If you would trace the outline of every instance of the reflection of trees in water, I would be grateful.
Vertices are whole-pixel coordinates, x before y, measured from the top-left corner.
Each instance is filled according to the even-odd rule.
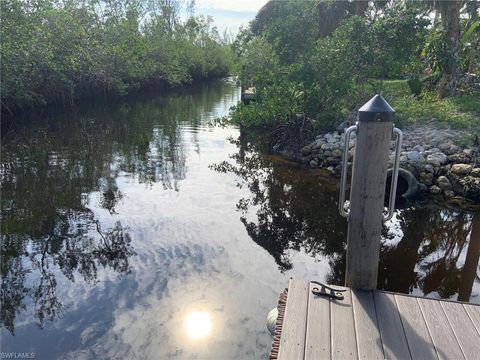
[[[461,277],[462,280],[459,287],[459,291],[458,300],[463,301],[467,301],[471,298],[473,284],[475,280],[480,281],[480,279],[477,273],[480,255],[480,214],[476,213],[473,217],[469,243],[466,256],[465,262],[462,270]]]
[[[186,175],[185,162],[186,158],[185,143],[181,127],[189,127],[190,141],[198,149],[197,129],[210,121],[204,117],[213,112],[224,93],[230,91],[234,93],[236,88],[222,82],[214,82],[200,87],[198,91],[190,92],[183,91],[163,98],[154,98],[129,104],[123,104],[100,109],[90,108],[27,121],[18,121],[15,125],[15,129],[6,134],[2,134],[2,185],[7,186],[14,181],[20,181],[29,191],[42,190],[44,185],[53,182],[48,190],[77,196],[92,191],[101,191],[106,205],[110,210],[114,210],[114,205],[120,196],[115,180],[120,171],[125,171],[137,177],[138,181],[145,183],[161,182],[165,188],[171,189],[178,188],[178,181],[184,179]],[[33,189],[34,185],[40,185],[39,189]]]
[[[54,219],[49,229],[44,229],[45,233],[34,237],[24,234],[2,233],[1,271],[2,275],[1,294],[1,323],[13,334],[16,315],[32,307],[40,327],[47,320],[52,320],[62,314],[62,304],[56,295],[57,277],[60,271],[69,280],[74,282],[76,276],[80,276],[86,283],[96,283],[98,267],[111,269],[118,273],[126,273],[130,272],[129,257],[135,254],[131,246],[131,240],[129,235],[119,222],[112,228],[102,232],[100,226],[91,212],[65,211],[60,218]]]
[[[425,295],[436,292],[443,298],[448,298],[458,293],[458,300],[466,301],[470,299],[472,289],[475,278],[480,280],[476,274],[480,253],[480,215],[435,207],[427,206],[407,209],[399,212],[397,216],[403,232],[403,237],[397,244],[389,246],[382,246],[381,253],[379,279],[379,288],[408,293],[415,288],[420,288]],[[463,266],[459,266],[459,259],[466,250],[466,259]],[[389,237],[395,236],[391,231]]]
[[[294,168],[290,165],[259,156],[255,149],[250,148],[242,141],[238,141],[239,153],[232,156],[235,164],[224,162],[213,166],[216,171],[235,173],[241,180],[239,186],[247,185],[253,196],[249,199],[241,198],[237,206],[241,214],[241,220],[244,224],[248,233],[255,242],[271,253],[282,272],[293,268],[289,251],[304,251],[315,257],[320,254],[329,256],[335,262],[336,255],[344,251],[343,239],[346,235],[346,226],[343,220],[337,213],[330,210],[335,206],[335,200],[333,196],[335,185],[327,180],[317,176],[311,176],[306,171]],[[251,207],[255,209],[256,221],[249,221],[247,216]]]
[[[212,166],[217,171],[235,173],[239,178],[238,187],[247,186],[252,194],[251,198],[241,198],[236,206],[241,213],[241,219],[250,237],[272,255],[282,272],[292,268],[291,251],[304,251],[316,259],[320,255],[328,257],[331,271],[327,276],[327,282],[343,285],[345,276],[346,221],[337,214],[337,181],[314,172],[294,168],[290,165],[282,165],[281,161],[258,155],[245,133],[237,140],[233,140],[239,149],[230,162],[225,162]],[[427,295],[435,291],[444,299],[458,292],[460,300],[468,301],[477,273],[480,250],[480,216],[430,205],[420,205],[397,212],[398,225],[403,234],[398,242],[388,241],[395,237],[395,226],[390,229],[384,228],[384,240],[381,247],[378,288],[407,293],[418,287]],[[457,265],[461,254],[467,247],[467,256],[464,267]],[[250,215],[255,210],[255,221],[249,221]]]
[[[156,98],[102,109],[91,109],[28,121],[18,121],[9,133],[2,135],[2,161],[0,172],[2,185],[1,214],[2,241],[1,246],[2,301],[1,323],[13,333],[16,315],[32,308],[40,325],[46,320],[52,320],[62,312],[62,305],[56,294],[57,281],[60,273],[72,282],[78,275],[83,281],[95,283],[99,268],[108,268],[118,273],[126,273],[130,270],[128,258],[134,254],[128,232],[118,222],[113,228],[103,231],[91,211],[87,207],[89,193],[96,192],[100,193],[99,205],[114,215],[123,195],[116,182],[120,172],[127,172],[143,183],[161,182],[166,189],[178,189],[178,181],[186,177],[185,161],[186,155],[180,127],[182,123],[192,127],[193,134],[204,121],[200,114],[211,112],[226,90],[235,88],[221,83],[212,83],[197,93],[181,93],[160,99]],[[194,135],[191,141],[199,141]]]

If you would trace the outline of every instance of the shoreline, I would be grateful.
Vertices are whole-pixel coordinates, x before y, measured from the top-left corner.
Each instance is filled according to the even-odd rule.
[[[430,197],[435,200],[474,210],[480,209],[480,146],[476,144],[479,135],[460,129],[454,129],[433,119],[426,122],[412,124],[402,130],[404,135],[400,160],[400,168],[406,170],[411,173],[418,183],[418,194],[423,197]],[[272,146],[273,152],[304,167],[312,169],[325,169],[338,178],[341,173],[341,165],[344,142],[343,131],[347,126],[346,122],[335,131],[325,133],[315,136],[313,140],[302,147],[276,143]],[[353,155],[354,141],[350,141],[349,168]],[[389,160],[389,167],[393,166],[393,148]]]
[[[102,104],[107,105],[113,104],[121,101],[133,99],[144,95],[149,96],[153,93],[157,95],[167,95],[193,87],[219,80],[233,78],[228,74],[208,77],[194,79],[190,82],[183,83],[177,86],[173,86],[166,83],[145,83],[137,87],[132,86],[124,94],[109,90],[105,93],[99,88],[92,89],[90,93],[86,94],[82,94],[74,98],[72,102],[57,102],[53,101],[43,104],[39,103],[24,106],[18,105],[9,110],[3,102],[0,108],[0,112],[2,121],[11,121],[18,117],[28,116],[28,112],[53,112],[78,108],[92,103],[96,105]]]

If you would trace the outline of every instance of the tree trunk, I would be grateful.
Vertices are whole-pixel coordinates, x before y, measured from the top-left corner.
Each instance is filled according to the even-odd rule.
[[[473,73],[478,67],[478,56],[476,56],[477,50],[480,45],[480,41],[479,37],[475,37],[472,43],[472,46],[470,52],[470,56],[468,70],[469,73]],[[475,1],[469,0],[466,5],[469,16],[468,28],[470,26],[479,19],[479,4],[478,0],[473,0]]]
[[[459,22],[460,18],[460,10],[462,5],[462,1],[449,0],[440,2],[441,17],[444,30],[444,40],[446,48],[446,58],[443,62],[441,67],[442,71],[442,77],[438,85],[438,94],[440,98],[443,98],[454,95],[458,79],[459,72],[458,61],[458,50],[459,44],[460,26]]]

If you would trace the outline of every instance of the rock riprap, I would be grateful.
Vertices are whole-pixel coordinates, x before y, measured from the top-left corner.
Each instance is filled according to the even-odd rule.
[[[461,196],[480,203],[480,149],[468,140],[473,135],[467,132],[446,127],[439,127],[438,123],[434,121],[424,123],[418,123],[410,126],[403,130],[404,135],[400,160],[400,166],[414,175],[419,182],[420,191],[437,195],[443,195],[448,198],[456,196]],[[337,131],[317,136],[315,140],[301,149],[301,161],[313,168],[328,168],[334,175],[339,175],[341,171],[341,161],[344,144],[344,133],[337,128]],[[349,163],[352,159],[354,151],[354,134],[349,145]],[[392,143],[392,151],[389,158],[390,166],[393,166],[393,141]]]

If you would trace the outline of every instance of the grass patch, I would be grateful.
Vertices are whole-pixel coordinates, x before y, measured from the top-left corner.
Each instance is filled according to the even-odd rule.
[[[480,93],[469,95],[461,95],[449,98],[439,99],[434,91],[423,90],[419,98],[414,98],[411,94],[409,86],[406,80],[386,80],[384,81],[374,81],[365,86],[370,96],[372,90],[381,94],[392,106],[396,111],[396,125],[403,127],[414,122],[430,120],[434,118],[441,122],[448,124],[452,127],[470,129],[480,131]]]
[[[396,112],[396,117],[395,124],[400,127],[404,127],[410,124],[427,121],[435,118],[439,123],[456,128],[471,129],[478,132],[480,125],[480,92],[470,95],[460,95],[440,100],[434,91],[423,90],[420,97],[416,98],[412,96],[410,89],[406,80],[371,80],[366,83],[358,86],[355,90],[356,96],[345,104],[350,109],[352,105],[352,101],[358,106],[362,105],[367,101],[375,94],[381,94],[392,106]]]

